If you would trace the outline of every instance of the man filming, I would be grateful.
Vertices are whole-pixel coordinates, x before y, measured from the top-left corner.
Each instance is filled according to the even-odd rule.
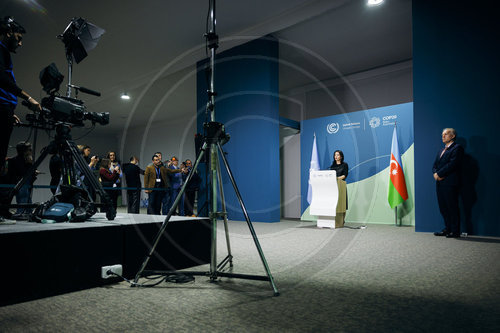
[[[16,49],[22,45],[23,34],[26,33],[25,29],[11,17],[6,17],[0,21],[0,174],[4,174],[5,170],[5,160],[8,150],[8,146],[14,123],[19,123],[19,118],[13,113],[18,103],[17,97],[21,97],[29,103],[32,109],[42,110],[40,104],[27,93],[18,86],[14,77],[13,66],[10,53],[16,53]]]

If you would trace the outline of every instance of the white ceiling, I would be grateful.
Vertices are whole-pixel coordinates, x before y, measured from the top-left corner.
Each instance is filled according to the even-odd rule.
[[[130,0],[49,1],[45,0],[1,0],[0,13],[14,16],[27,30],[23,46],[14,57],[14,68],[18,84],[38,99],[44,96],[38,80],[40,70],[54,61],[63,75],[67,76],[67,66],[63,43],[55,37],[63,31],[73,17],[81,17],[106,30],[99,43],[80,64],[74,64],[72,83],[102,92],[101,98],[80,93],[79,98],[84,99],[89,111],[110,111],[111,125],[95,130],[120,133],[126,125],[138,127],[145,125],[156,108],[155,121],[182,117],[186,112],[193,113],[196,109],[194,64],[205,57],[205,27],[209,0],[145,0],[141,2]],[[217,32],[220,37],[220,51],[270,33],[280,40],[280,88],[282,92],[319,80],[325,80],[411,59],[411,0],[388,0],[381,6],[369,9],[363,0],[220,0],[216,2]],[[119,94],[125,90],[133,97],[128,103],[119,99]],[[64,95],[66,89],[62,86],[60,91]]]

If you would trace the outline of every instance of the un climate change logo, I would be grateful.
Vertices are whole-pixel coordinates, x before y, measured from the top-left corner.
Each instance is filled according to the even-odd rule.
[[[339,124],[339,123],[334,122],[336,123],[331,123],[327,125],[327,132],[330,134],[334,134],[338,132],[340,127]]]
[[[372,128],[376,128],[376,127],[380,126],[380,118],[378,117],[372,117],[369,122],[369,123]]]

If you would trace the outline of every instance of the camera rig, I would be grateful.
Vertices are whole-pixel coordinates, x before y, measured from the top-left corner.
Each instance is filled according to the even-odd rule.
[[[53,141],[49,145],[42,149],[41,154],[32,165],[29,170],[10,192],[7,199],[10,207],[34,207],[30,204],[26,205],[20,204],[14,205],[10,204],[13,198],[25,184],[29,181],[48,154],[58,154],[62,161],[62,172],[61,193],[57,194],[41,205],[35,205],[36,209],[29,219],[35,221],[39,220],[44,209],[49,208],[49,204],[57,202],[66,202],[75,205],[75,210],[85,211],[79,214],[80,221],[89,218],[97,212],[96,207],[105,207],[107,220],[113,220],[116,215],[116,211],[109,196],[104,190],[80,152],[71,137],[71,128],[84,126],[86,119],[94,125],[97,123],[103,125],[109,124],[109,112],[91,112],[87,111],[83,101],[75,98],[58,96],[59,85],[62,80],[62,76],[53,63],[40,73],[40,80],[45,89],[50,95],[42,99],[41,110],[32,108],[26,101],[22,103],[34,112],[27,115],[26,119],[28,123],[21,126],[38,129],[55,130],[56,134]],[[77,90],[93,94],[100,94],[88,89],[71,85]],[[101,204],[96,204],[89,192],[99,194]],[[81,182],[82,174],[86,182]],[[51,75],[46,75],[49,70]],[[83,184],[87,183],[87,189]]]

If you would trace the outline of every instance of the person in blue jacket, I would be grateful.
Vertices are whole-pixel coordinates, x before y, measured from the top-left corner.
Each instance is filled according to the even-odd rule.
[[[11,17],[8,16],[0,21],[0,177],[3,179],[6,173],[5,162],[8,151],[9,143],[14,124],[19,122],[19,118],[13,113],[18,103],[18,97],[20,97],[28,103],[32,109],[41,110],[40,104],[26,92],[18,86],[14,74],[11,53],[16,53],[17,48],[22,47],[23,35],[27,32],[22,26]],[[9,217],[10,214],[7,208],[0,211],[0,222],[4,220],[3,217]],[[0,195],[0,199],[4,204],[7,196],[5,191],[1,191]]]

